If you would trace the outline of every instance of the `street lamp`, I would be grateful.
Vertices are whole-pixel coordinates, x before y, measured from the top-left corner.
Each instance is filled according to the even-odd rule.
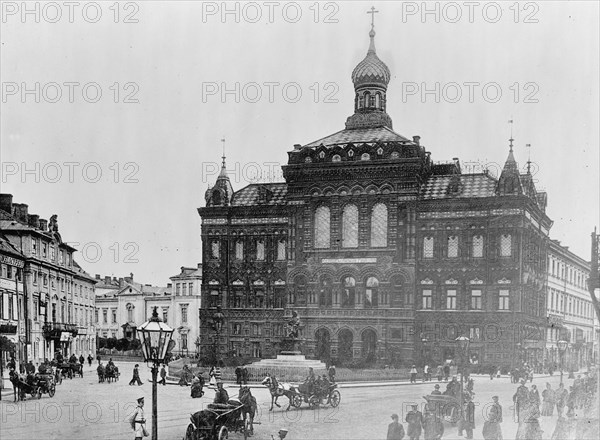
[[[138,334],[140,338],[142,350],[145,362],[152,362],[152,440],[158,440],[157,427],[157,379],[158,367],[160,363],[164,363],[172,336],[174,330],[160,320],[157,311],[157,307],[154,307],[151,318],[140,326],[138,330]]]
[[[568,342],[564,340],[561,340],[557,341],[557,346],[559,350],[560,354],[560,363],[561,383],[563,383],[563,372],[564,364],[563,366],[564,360],[564,354],[568,344]]]
[[[467,336],[461,336],[455,339],[461,351],[461,373],[460,396],[460,407],[462,412],[463,401],[464,401],[463,397],[464,387],[464,380],[466,365],[466,361],[468,357],[468,352],[470,340]]]
[[[219,356],[218,345],[219,343],[220,333],[222,329],[224,320],[224,316],[221,310],[221,306],[217,306],[217,309],[212,318],[213,322],[213,327],[216,332],[216,337],[214,346],[215,352],[215,360],[218,367],[220,362]]]

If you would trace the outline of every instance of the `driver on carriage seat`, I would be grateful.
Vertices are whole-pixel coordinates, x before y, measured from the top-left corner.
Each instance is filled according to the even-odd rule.
[[[227,392],[223,387],[223,381],[219,379],[216,384],[217,384],[216,394],[213,403],[218,404],[227,404],[229,400],[229,397]]]
[[[108,364],[107,362],[107,366],[111,366],[113,367],[115,366],[113,360],[112,362],[112,358],[110,358]]]

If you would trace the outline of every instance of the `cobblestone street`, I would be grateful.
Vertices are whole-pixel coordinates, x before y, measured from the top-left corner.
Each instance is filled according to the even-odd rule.
[[[70,439],[134,439],[127,420],[135,407],[135,400],[143,395],[146,399],[146,419],[151,420],[151,385],[148,381],[151,372],[142,364],[141,376],[145,383],[141,386],[128,386],[133,364],[118,363],[122,374],[119,382],[98,384],[93,368],[86,367],[84,378],[66,379],[58,387],[54,399],[44,394],[41,400],[33,399],[14,404],[12,397],[4,394],[1,406],[2,438],[45,439],[51,438]],[[376,384],[364,386],[349,384],[341,388],[342,399],[339,408],[324,407],[317,411],[310,410],[307,405],[286,412],[287,398],[280,398],[281,407],[269,412],[270,396],[265,388],[251,388],[259,404],[259,413],[256,418],[255,439],[270,439],[281,428],[289,429],[288,439],[383,439],[392,413],[396,411],[404,421],[409,403],[424,403],[422,396],[432,391],[435,382],[419,384],[392,385]],[[213,393],[210,389],[202,399],[191,399],[189,387],[158,386],[159,439],[182,439],[189,421],[189,415],[212,401]],[[515,438],[517,425],[512,419],[512,397],[517,387],[506,378],[492,380],[479,376],[475,380],[476,427],[475,438],[480,438],[486,404],[490,403],[492,395],[499,394],[504,413],[503,433],[505,439]],[[545,439],[551,437],[556,420],[556,416],[540,418]],[[541,377],[533,381],[540,389],[548,380],[555,389],[561,379],[556,374],[553,378]],[[456,428],[446,424],[445,439],[458,438]],[[236,387],[231,385],[228,389],[230,397],[237,397]],[[244,438],[241,434],[232,434],[230,438]]]

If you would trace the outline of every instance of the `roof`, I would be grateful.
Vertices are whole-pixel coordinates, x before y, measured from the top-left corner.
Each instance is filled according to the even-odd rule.
[[[244,206],[267,205],[281,205],[285,204],[285,199],[287,192],[287,183],[271,183],[269,184],[252,184],[247,186],[235,193],[234,193],[231,204],[233,206]],[[263,199],[261,201],[261,191],[265,191],[262,195]]]
[[[1,232],[0,235],[0,252],[1,252],[5,254],[9,254],[17,258],[24,259],[25,257]]]
[[[413,142],[389,128],[382,126],[383,127],[352,129],[345,129],[321,139],[317,140],[306,145],[302,148],[310,147],[313,148],[321,145],[330,146],[353,143],[353,144],[369,142]]]
[[[432,176],[429,178],[422,189],[421,195],[422,199],[440,199],[490,197],[495,196],[496,180],[486,173],[480,174],[460,174],[454,175]]]

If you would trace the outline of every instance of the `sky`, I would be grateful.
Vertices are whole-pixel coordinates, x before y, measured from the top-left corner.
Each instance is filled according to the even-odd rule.
[[[343,129],[346,118],[353,113],[352,69],[367,55],[371,17],[367,12],[374,6],[377,54],[391,69],[387,108],[395,131],[409,138],[417,134],[435,162],[459,158],[464,172],[502,169],[512,131],[515,156],[523,170],[529,156],[537,188],[549,192],[547,213],[554,222],[550,235],[589,261],[591,232],[599,223],[599,5],[592,1],[518,2],[426,2],[229,2],[179,2],[76,2],[72,8],[64,3],[30,2],[24,12],[22,2],[2,2],[0,69],[2,96],[0,116],[1,192],[14,194],[14,202],[29,204],[29,212],[47,218],[56,213],[62,238],[80,250],[76,258],[88,273],[122,277],[133,273],[136,281],[164,286],[183,267],[201,263],[201,222],[196,208],[204,206],[204,191],[216,181],[224,144],[229,174],[235,191],[252,182],[282,181],[281,168],[295,143],[303,145]]]

